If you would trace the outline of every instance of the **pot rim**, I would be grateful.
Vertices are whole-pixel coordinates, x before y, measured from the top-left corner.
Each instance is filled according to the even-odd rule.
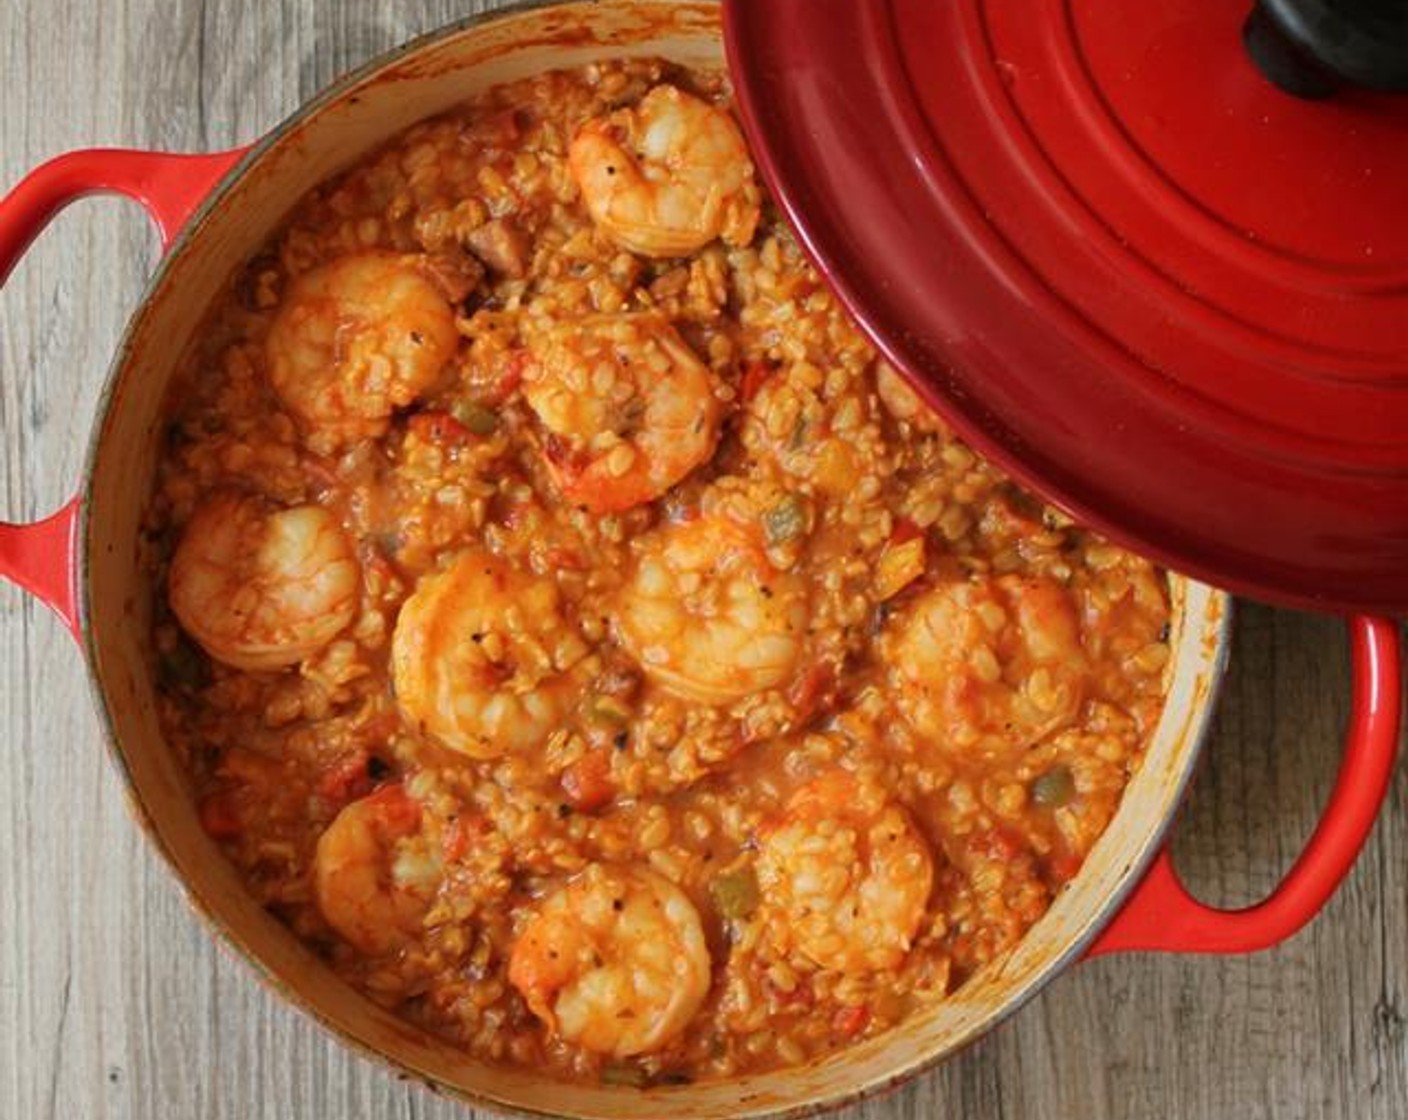
[[[207,193],[160,258],[124,328],[100,387],[84,460],[74,550],[77,561],[77,619],[89,687],[101,723],[106,754],[120,776],[129,810],[188,904],[219,945],[250,968],[266,988],[348,1048],[393,1072],[408,1076],[436,1094],[512,1116],[546,1118],[569,1115],[536,1108],[450,1083],[371,1044],[323,1011],[305,994],[286,983],[222,916],[217,906],[183,873],[175,852],[161,833],[131,772],[101,671],[96,638],[90,622],[93,559],[90,550],[93,510],[91,492],[100,449],[104,442],[118,387],[130,361],[141,325],[176,262],[200,240],[210,217],[229,193],[290,133],[384,70],[466,32],[543,9],[598,6],[599,0],[506,0],[500,7],[472,14],[417,35],[377,55],[334,79],[247,147]],[[753,1120],[788,1120],[828,1112],[891,1092],[966,1050],[1010,1018],[1080,958],[1122,908],[1158,854],[1178,812],[1206,742],[1230,655],[1233,602],[1230,594],[1175,573],[1169,574],[1186,586],[1204,586],[1217,610],[1217,621],[1189,620],[1184,602],[1184,626],[1196,621],[1210,648],[1203,673],[1208,686],[1189,711],[1179,768],[1168,781],[1167,810],[1145,833],[1137,851],[1125,863],[1120,884],[1098,903],[1083,929],[962,1040],[946,1048],[931,1049],[889,1073],[850,1090],[807,1102],[737,1108],[733,1114]],[[633,0],[662,6],[713,7],[711,0]],[[668,1091],[652,1090],[661,1102],[669,1101]]]

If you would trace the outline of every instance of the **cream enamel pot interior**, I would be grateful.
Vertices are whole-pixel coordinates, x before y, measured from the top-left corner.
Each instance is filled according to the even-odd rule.
[[[125,336],[109,377],[88,458],[84,493],[56,516],[34,526],[0,526],[0,571],[52,604],[83,643],[96,697],[138,818],[210,924],[275,987],[343,1039],[471,1102],[501,1109],[589,1117],[745,1117],[815,1110],[893,1085],[977,1038],[1080,956],[1117,949],[1243,951],[1271,944],[1295,931],[1317,911],[1349,868],[1371,826],[1391,771],[1397,739],[1397,638],[1393,626],[1361,624],[1353,635],[1357,673],[1353,723],[1341,779],[1307,852],[1272,898],[1252,911],[1225,914],[1199,905],[1180,887],[1160,846],[1195,763],[1228,647],[1229,603],[1224,594],[1176,577],[1170,693],[1165,716],[1113,822],[1078,876],[1012,955],[942,1002],[888,1033],[807,1068],[717,1083],[647,1090],[555,1084],[526,1071],[488,1068],[377,1008],[349,988],[249,896],[198,822],[180,765],[163,742],[155,714],[149,632],[151,590],[144,574],[140,524],[161,437],[165,389],[212,299],[304,193],[408,125],[492,84],[613,54],[660,55],[696,66],[722,62],[716,7],[655,1],[522,7],[435,33],[349,76],[248,151],[196,158],[124,152],[78,152],[41,167],[0,203],[0,278],[52,215],[79,195],[108,190],[141,200],[157,221],[170,250]]]

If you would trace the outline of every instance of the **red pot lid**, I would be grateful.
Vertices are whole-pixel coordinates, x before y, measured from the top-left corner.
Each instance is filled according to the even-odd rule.
[[[1176,0],[1131,4],[1095,0],[727,0],[726,43],[740,110],[762,173],[812,256],[875,342],[976,447],[1069,512],[1175,568],[1268,601],[1326,609],[1408,613],[1408,98],[1352,91],[1316,103],[1292,98],[1262,77],[1241,46],[1246,4],[1232,0]]]

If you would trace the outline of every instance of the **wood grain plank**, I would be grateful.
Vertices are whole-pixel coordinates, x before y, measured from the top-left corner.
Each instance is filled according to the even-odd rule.
[[[0,1116],[130,1120],[322,1117],[448,1120],[472,1114],[344,1050],[254,982],[251,970],[215,945],[126,816],[122,790],[105,757],[77,653],[53,619],[9,588],[0,588],[0,724],[7,748],[0,752]],[[1408,1114],[1408,860],[1408,782],[1400,772],[1382,823],[1350,881],[1311,929],[1276,951],[1249,959],[1114,958],[1077,967],[978,1045],[891,1096],[843,1111],[846,1120],[1019,1117],[1395,1120]],[[96,142],[203,151],[253,140],[342,71],[407,38],[492,3],[434,0],[243,3],[239,0],[0,1],[0,182],[7,186],[44,156]],[[1211,902],[1240,905],[1269,890],[1309,833],[1332,777],[1347,698],[1347,661],[1337,623],[1253,607],[1242,610],[1234,660],[1208,754],[1178,829],[1175,852],[1192,886]],[[87,201],[65,216],[33,249],[0,298],[0,517],[32,518],[57,506],[76,485],[101,373],[155,258],[156,240],[130,205]]]

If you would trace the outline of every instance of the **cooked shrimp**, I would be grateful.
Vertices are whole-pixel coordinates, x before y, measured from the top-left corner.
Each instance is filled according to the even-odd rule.
[[[392,643],[392,668],[395,693],[404,712],[446,746],[475,758],[487,759],[536,748],[567,715],[584,688],[591,664],[585,642],[562,615],[557,588],[551,579],[534,576],[479,548],[461,552],[446,570],[424,577],[399,614]]]
[[[877,393],[881,401],[896,420],[909,423],[918,431],[947,434],[951,430],[941,418],[890,363],[882,358],[876,360],[875,375]]]
[[[708,704],[723,704],[784,683],[799,663],[808,619],[808,596],[805,582],[797,573],[775,569],[767,555],[761,529],[755,524],[745,524],[722,512],[667,526],[639,540],[629,578],[616,603],[614,621],[618,639],[651,678],[680,697]]]
[[[1066,589],[1050,578],[1007,576],[939,586],[914,601],[882,639],[882,655],[892,668],[895,701],[916,732],[941,746],[986,752],[1021,749],[1068,725],[1078,714],[1089,672],[1074,599]]]
[[[333,514],[314,504],[279,510],[259,499],[227,493],[214,496],[200,506],[185,528],[171,563],[168,585],[169,603],[181,625],[213,658],[241,670],[272,670],[294,664],[317,652],[349,624],[357,611],[361,583],[359,566],[350,543]]]
[[[696,908],[678,887],[646,868],[595,864],[539,904],[512,949],[508,978],[534,1012],[559,1038],[593,1052],[623,1058],[659,1049],[680,1035],[701,1005],[710,987],[711,961]]]
[[[266,337],[265,349],[270,383],[285,405],[332,447],[385,434],[393,410],[410,404],[436,382],[458,344],[454,309],[417,256],[380,252],[361,252],[338,258],[299,276],[291,285]]]
[[[905,810],[887,799],[880,787],[862,782],[846,771],[834,770],[815,778],[792,796],[781,819],[761,834],[757,868],[766,927],[776,949],[787,956],[794,949],[819,967],[852,973],[892,969],[902,962],[922,924],[933,883],[933,861],[928,846]]]
[[[713,376],[663,317],[653,314],[595,316],[557,326],[538,335],[530,346],[532,358],[524,370],[523,395],[547,431],[546,459],[557,487],[566,500],[598,513],[618,512],[658,497],[710,457],[718,439],[721,410]]]
[[[583,124],[570,145],[569,165],[595,224],[624,248],[650,257],[685,256],[719,237],[737,248],[750,243],[760,215],[760,194],[744,139],[728,112],[667,84],[652,88],[637,105]]]
[[[418,933],[440,880],[438,849],[420,829],[420,808],[399,784],[385,786],[343,808],[319,839],[314,857],[313,884],[317,904],[326,921],[343,938],[364,954],[382,956],[399,948]]]

